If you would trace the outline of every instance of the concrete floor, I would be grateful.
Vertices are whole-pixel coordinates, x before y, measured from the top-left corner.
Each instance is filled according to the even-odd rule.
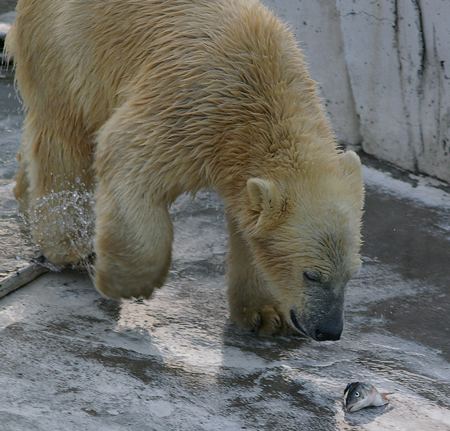
[[[227,237],[222,203],[213,192],[201,192],[194,201],[186,195],[179,198],[171,210],[176,232],[172,270],[167,285],[150,300],[114,302],[97,294],[86,272],[71,270],[47,274],[0,300],[0,431],[49,430],[156,430],[424,430],[450,430],[450,186],[424,177],[410,175],[368,157],[363,157],[367,196],[364,222],[363,269],[349,285],[344,333],[341,341],[320,343],[295,337],[263,337],[241,331],[228,322],[224,274]],[[0,78],[0,271],[5,276],[26,264],[36,251],[21,233],[12,187],[22,119],[11,85],[11,78]],[[342,393],[348,381],[365,380],[392,394],[389,405],[348,414],[342,406]]]

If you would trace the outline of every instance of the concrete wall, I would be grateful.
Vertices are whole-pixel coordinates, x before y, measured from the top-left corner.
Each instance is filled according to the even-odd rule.
[[[311,76],[320,83],[321,94],[339,140],[353,145],[362,143],[362,148],[367,152],[409,170],[419,171],[450,182],[450,0],[262,0],[272,9],[276,11],[281,19],[291,24],[309,63]]]

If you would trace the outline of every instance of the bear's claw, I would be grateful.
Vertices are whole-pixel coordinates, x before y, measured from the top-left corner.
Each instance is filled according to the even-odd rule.
[[[269,335],[285,333],[289,332],[289,326],[287,325],[282,313],[271,306],[266,306],[258,310],[249,310],[245,308],[241,319],[234,319],[245,329],[265,335]]]

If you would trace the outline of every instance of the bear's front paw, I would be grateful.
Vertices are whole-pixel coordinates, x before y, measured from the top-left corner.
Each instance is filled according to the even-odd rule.
[[[282,312],[271,306],[263,306],[259,308],[243,308],[239,316],[234,316],[233,320],[245,329],[265,335],[284,334],[291,332],[290,327],[286,324],[286,320]]]

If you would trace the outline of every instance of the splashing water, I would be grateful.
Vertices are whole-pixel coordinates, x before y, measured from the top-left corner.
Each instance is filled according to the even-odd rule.
[[[70,253],[72,262],[84,262],[93,251],[94,213],[94,196],[92,192],[77,190],[63,190],[65,191],[53,192],[35,201],[29,219],[28,226],[37,244],[42,244],[49,256],[60,251]]]

